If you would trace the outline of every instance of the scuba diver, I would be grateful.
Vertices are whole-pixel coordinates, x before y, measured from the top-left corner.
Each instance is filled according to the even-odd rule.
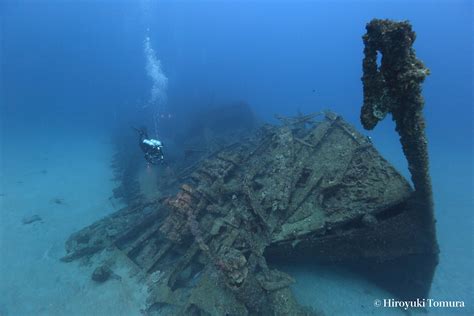
[[[163,164],[164,162],[163,147],[163,143],[160,141],[155,139],[149,138],[146,128],[140,128],[140,129],[133,127],[139,134],[139,145],[144,153],[144,157],[146,161],[150,164],[155,165],[159,163]]]

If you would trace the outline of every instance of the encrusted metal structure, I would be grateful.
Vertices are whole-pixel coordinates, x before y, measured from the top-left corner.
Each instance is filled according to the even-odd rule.
[[[326,262],[364,263],[363,267],[390,267],[403,258],[420,255],[426,251],[426,236],[417,234],[420,223],[410,221],[407,204],[413,193],[409,184],[389,163],[380,156],[369,140],[335,114],[327,112],[319,122],[313,115],[282,119],[280,126],[265,126],[253,137],[244,142],[236,143],[214,153],[180,178],[183,183],[177,194],[161,201],[142,203],[137,199],[134,204],[73,235],[67,243],[67,261],[90,256],[105,249],[114,248],[126,256],[148,276],[151,288],[148,311],[167,311],[171,314],[252,315],[268,314],[287,315],[304,315],[312,313],[296,303],[289,288],[293,280],[289,275],[268,266],[267,258],[291,258],[303,256]],[[426,294],[431,280],[429,275],[406,271],[412,266],[400,266],[405,275],[405,287],[417,276],[417,294]]]
[[[367,32],[362,38],[365,44],[363,66],[364,102],[361,113],[361,122],[366,129],[373,129],[379,121],[384,119],[387,114],[391,114],[396,124],[396,129],[399,135],[403,150],[406,157],[420,206],[420,215],[425,217],[425,221],[432,221],[431,229],[435,235],[433,209],[433,202],[426,134],[425,133],[425,122],[422,111],[424,104],[421,85],[426,77],[430,72],[416,56],[412,46],[417,36],[408,21],[398,22],[387,20],[374,19],[366,26]],[[377,60],[377,54],[381,54],[381,63],[378,67]]]

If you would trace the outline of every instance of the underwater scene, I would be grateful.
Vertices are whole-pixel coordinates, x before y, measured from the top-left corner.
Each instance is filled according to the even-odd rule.
[[[0,316],[45,315],[216,315],[474,315],[473,88],[473,2],[469,0],[244,1],[66,0],[7,0],[0,3]]]

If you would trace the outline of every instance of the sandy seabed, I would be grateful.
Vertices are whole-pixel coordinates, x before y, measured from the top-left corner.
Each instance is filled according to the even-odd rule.
[[[14,146],[19,142],[3,143],[3,149],[1,175],[1,200],[0,245],[1,249],[0,270],[0,315],[140,315],[140,309],[144,306],[146,295],[146,287],[139,284],[137,274],[119,259],[114,266],[115,273],[120,276],[102,284],[95,283],[90,277],[93,270],[102,259],[98,256],[92,264],[84,265],[79,262],[65,263],[59,260],[65,253],[64,244],[70,234],[117,210],[121,205],[116,200],[113,204],[109,199],[116,184],[112,181],[112,172],[109,166],[112,153],[111,145],[106,137],[89,137],[69,135],[60,139],[57,134],[53,137],[36,138],[32,147]],[[26,225],[22,223],[23,218],[38,214],[42,220]]]

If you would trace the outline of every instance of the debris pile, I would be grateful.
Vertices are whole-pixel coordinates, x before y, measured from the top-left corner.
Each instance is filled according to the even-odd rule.
[[[410,268],[411,261],[405,259],[424,255],[431,250],[430,240],[421,233],[424,223],[411,220],[407,203],[413,195],[410,185],[376,150],[369,140],[333,112],[280,119],[281,125],[265,125],[254,135],[216,151],[194,167],[181,172],[176,183],[182,183],[179,193],[159,201],[146,201],[136,198],[131,205],[72,235],[66,244],[67,254],[63,259],[68,261],[91,256],[107,248],[114,248],[126,256],[151,279],[147,313],[158,312],[173,315],[200,313],[214,315],[308,315],[312,313],[296,303],[289,286],[293,281],[292,277],[268,265],[267,258],[294,258],[300,256],[311,256],[314,260],[332,262],[362,262],[374,272],[378,267],[381,272],[387,267],[413,290],[413,294],[423,297],[429,289],[432,275],[429,271],[422,274]]]

